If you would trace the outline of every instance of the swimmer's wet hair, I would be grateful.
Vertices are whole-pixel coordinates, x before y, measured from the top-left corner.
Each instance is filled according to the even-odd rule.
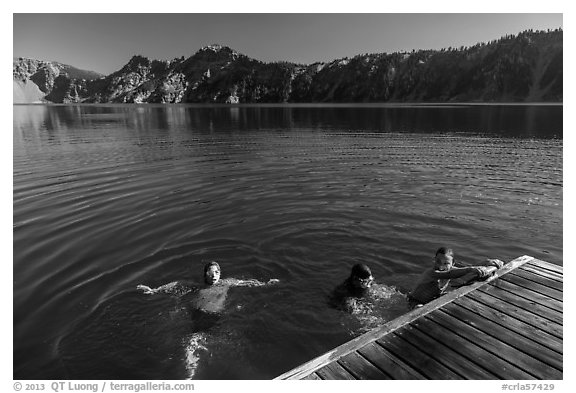
[[[353,277],[357,277],[363,279],[369,278],[372,274],[370,269],[367,265],[363,264],[357,264],[353,266],[350,277],[355,278]]]
[[[204,274],[206,274],[209,268],[213,266],[217,267],[219,271],[220,270],[221,270],[220,266],[217,262],[213,261],[210,262],[204,266]]]
[[[454,255],[453,251],[451,248],[445,247],[441,247],[436,251],[435,256],[438,256],[439,254],[446,255]]]

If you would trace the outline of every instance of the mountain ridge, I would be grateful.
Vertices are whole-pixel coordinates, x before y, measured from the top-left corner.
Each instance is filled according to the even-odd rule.
[[[187,58],[181,57],[170,60],[152,60],[136,54],[119,70],[107,75],[72,72],[56,65],[43,64],[35,73],[23,78],[23,65],[14,66],[15,83],[36,83],[45,95],[42,100],[50,102],[122,103],[277,103],[412,102],[563,102],[562,84],[563,30],[558,29],[546,31],[526,31],[469,47],[403,52],[365,54],[306,65],[288,62],[275,62],[267,63],[249,57],[226,46],[215,44],[205,46]],[[78,78],[79,74],[93,79]]]

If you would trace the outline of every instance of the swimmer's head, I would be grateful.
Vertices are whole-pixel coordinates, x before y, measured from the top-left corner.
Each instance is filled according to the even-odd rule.
[[[204,277],[205,283],[211,285],[215,284],[219,281],[221,273],[221,271],[220,267],[218,263],[214,261],[211,262],[205,265],[204,270]]]
[[[363,264],[357,264],[353,266],[350,276],[350,281],[353,286],[358,289],[368,289],[372,284],[374,279],[370,269],[367,265]]]
[[[453,267],[454,259],[454,254],[452,249],[445,247],[440,247],[436,252],[434,260],[435,269],[443,271],[449,270]]]

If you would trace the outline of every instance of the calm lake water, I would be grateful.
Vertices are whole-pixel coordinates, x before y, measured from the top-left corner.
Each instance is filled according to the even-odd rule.
[[[208,106],[50,106],[13,106],[14,379],[269,379],[407,311],[405,295],[440,245],[451,246],[461,264],[471,264],[489,257],[507,261],[527,254],[562,266],[562,106],[384,106],[380,105]],[[135,289],[138,284],[156,286],[180,279],[200,282],[204,263],[217,259],[225,277],[281,280],[275,286],[231,288],[224,313],[198,326],[182,299],[160,295],[148,297]],[[368,263],[376,278],[379,301],[351,315],[328,306],[329,293],[347,276],[353,263]]]

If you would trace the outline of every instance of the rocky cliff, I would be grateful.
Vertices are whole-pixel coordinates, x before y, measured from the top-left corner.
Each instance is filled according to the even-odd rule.
[[[225,46],[211,45],[201,49],[189,58],[178,58],[168,61],[151,60],[141,56],[135,56],[120,70],[102,78],[74,78],[70,71],[58,71],[48,65],[36,68],[28,66],[27,79],[37,84],[47,100],[54,102],[172,103],[271,103],[296,102],[562,102],[562,80],[563,33],[561,29],[552,31],[527,31],[490,42],[468,47],[413,51],[408,53],[378,54],[366,54],[325,63],[306,65],[285,62],[267,63],[252,59]],[[17,71],[15,61],[14,79],[23,72]]]
[[[47,102],[80,102],[90,94],[86,89],[86,82],[103,76],[95,72],[82,70],[61,63],[21,58],[15,58],[13,62],[14,103]]]

